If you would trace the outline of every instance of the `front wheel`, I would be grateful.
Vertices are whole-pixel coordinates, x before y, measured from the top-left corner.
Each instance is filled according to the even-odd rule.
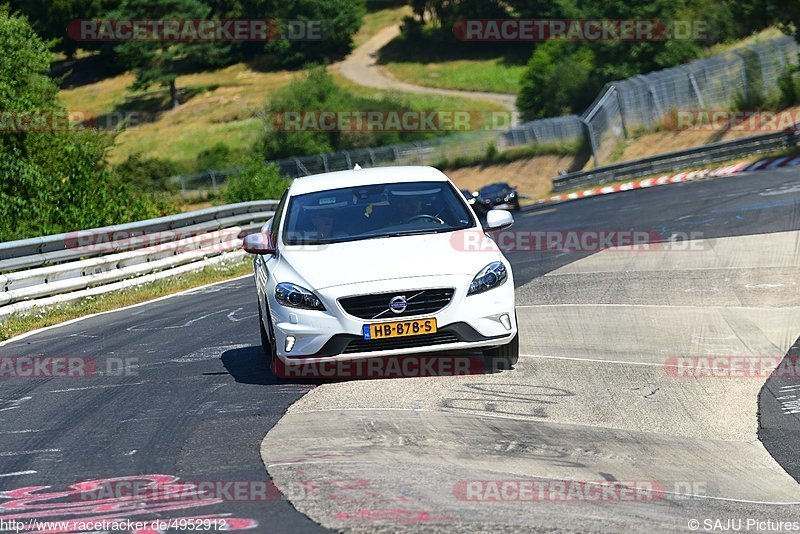
[[[484,356],[492,371],[497,370],[510,370],[517,364],[519,356],[519,333],[517,332],[511,341],[507,344],[484,351]]]
[[[283,367],[277,356],[276,347],[274,343],[274,333],[270,319],[267,321],[269,330],[269,337],[267,331],[264,327],[263,314],[259,304],[259,326],[262,348],[266,362],[275,377],[284,378]]]

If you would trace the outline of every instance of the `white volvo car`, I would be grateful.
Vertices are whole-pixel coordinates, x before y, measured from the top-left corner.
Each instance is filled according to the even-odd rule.
[[[392,167],[357,169],[296,178],[282,196],[273,218],[257,233],[245,237],[244,250],[255,255],[254,266],[257,289],[262,346],[274,372],[296,362],[316,362],[445,351],[481,351],[496,365],[511,368],[518,360],[518,341],[513,278],[510,265],[494,242],[483,232],[506,228],[514,222],[509,211],[489,210],[485,230],[457,188],[442,172],[431,167]]]

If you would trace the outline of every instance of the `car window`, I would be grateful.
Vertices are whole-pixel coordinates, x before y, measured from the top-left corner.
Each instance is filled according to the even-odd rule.
[[[294,196],[289,201],[283,233],[284,242],[289,245],[340,242],[371,238],[390,237],[414,234],[448,232],[476,226],[474,217],[457,190],[446,181],[381,184],[343,188]]]

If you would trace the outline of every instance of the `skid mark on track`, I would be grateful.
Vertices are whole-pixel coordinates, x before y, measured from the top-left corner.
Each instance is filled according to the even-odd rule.
[[[32,399],[29,395],[18,399],[0,399],[0,412],[17,409],[21,407],[22,404]]]
[[[178,325],[150,327],[144,325],[155,323],[160,323],[162,324],[166,321],[162,318],[158,318],[138,325],[131,326],[126,329],[128,332],[143,331],[158,331],[176,329],[181,329],[189,327],[198,322],[221,313],[229,312],[229,309],[226,308],[212,312],[207,313]]]

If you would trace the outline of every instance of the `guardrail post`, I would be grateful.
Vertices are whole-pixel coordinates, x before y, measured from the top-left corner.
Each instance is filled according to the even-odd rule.
[[[214,170],[209,171],[212,183],[212,191],[215,196],[217,193],[217,189],[216,176]]]

